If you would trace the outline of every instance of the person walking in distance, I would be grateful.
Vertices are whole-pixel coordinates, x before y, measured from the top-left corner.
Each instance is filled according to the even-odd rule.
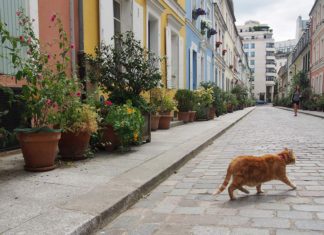
[[[294,111],[295,116],[297,116],[297,111],[299,107],[300,100],[301,94],[299,86],[297,85],[294,91],[292,98],[292,100]]]

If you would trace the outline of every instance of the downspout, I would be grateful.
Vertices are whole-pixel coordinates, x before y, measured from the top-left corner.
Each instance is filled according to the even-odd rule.
[[[78,17],[79,37],[79,42],[78,61],[78,72],[79,78],[83,86],[83,89],[82,100],[86,99],[87,85],[85,77],[86,73],[85,65],[84,40],[84,35],[83,8],[83,0],[78,0]]]
[[[75,47],[71,48],[71,56],[72,70],[72,74],[75,75],[76,71],[76,61],[75,44],[75,24],[74,20],[75,16],[74,11],[74,0],[71,0],[69,1],[70,5],[70,41],[71,45],[75,45],[73,46]]]

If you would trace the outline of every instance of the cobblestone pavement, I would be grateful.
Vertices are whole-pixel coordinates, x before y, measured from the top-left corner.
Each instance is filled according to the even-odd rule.
[[[208,234],[215,235],[219,234],[258,235],[275,234],[279,235],[324,234],[324,123],[323,119],[301,114],[295,118],[291,112],[274,108],[269,107],[258,107],[251,113],[183,167],[130,209],[121,215],[96,234],[153,234],[157,235],[178,234],[194,234],[201,235]],[[216,197],[211,194],[223,181],[228,163],[235,155],[273,153],[281,150],[285,147],[293,148],[298,158],[296,165],[287,167],[288,176],[297,186],[297,190],[291,191],[288,186],[278,181],[272,181],[263,185],[264,195],[257,196],[255,188],[250,188],[250,196],[239,192],[237,201],[230,201],[226,190]]]

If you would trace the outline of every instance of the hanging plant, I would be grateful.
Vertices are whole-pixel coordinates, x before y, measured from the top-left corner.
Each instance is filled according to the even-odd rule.
[[[192,17],[195,21],[200,15],[206,15],[206,11],[201,8],[196,8],[198,9],[194,9],[192,12]]]
[[[209,30],[208,28],[207,35],[208,39],[209,38],[213,35],[217,34],[217,32],[214,28],[210,28]]]
[[[226,53],[228,51],[225,49],[223,49],[222,53],[223,57]]]
[[[216,48],[217,48],[223,43],[221,41],[217,41],[216,44]]]
[[[207,33],[211,28],[211,23],[210,21],[206,19],[202,19],[201,22],[201,34],[204,35],[205,35],[206,31],[207,28]]]

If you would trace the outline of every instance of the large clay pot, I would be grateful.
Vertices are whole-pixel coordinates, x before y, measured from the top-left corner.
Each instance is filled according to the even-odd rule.
[[[189,122],[194,122],[195,120],[196,115],[196,111],[189,111]]]
[[[43,171],[47,171],[51,170],[55,168],[55,159],[57,155],[58,149],[58,143],[61,136],[61,132],[42,132],[32,133],[18,132],[17,137],[20,143],[20,144],[25,162],[25,170],[30,171],[34,171],[38,172]]]
[[[154,131],[158,129],[159,125],[160,115],[152,115],[151,118],[151,130]]]
[[[171,116],[173,115],[161,115],[159,122],[159,129],[168,129],[170,128],[170,124],[173,117]]]
[[[120,141],[118,136],[115,132],[112,126],[111,125],[107,125],[101,130],[102,132],[102,136],[101,141],[104,145],[104,147],[106,151],[111,152],[118,148],[120,145]]]
[[[183,121],[185,123],[189,122],[189,114],[190,116],[189,112],[178,112],[178,119],[179,121]]]
[[[59,152],[61,156],[61,159],[66,160],[81,160],[86,158],[85,153],[89,146],[90,137],[90,133],[86,132],[73,133],[71,132],[63,132],[61,138],[59,142]]]
[[[215,114],[216,110],[214,107],[210,107],[209,110],[209,119],[214,119],[215,118]]]

